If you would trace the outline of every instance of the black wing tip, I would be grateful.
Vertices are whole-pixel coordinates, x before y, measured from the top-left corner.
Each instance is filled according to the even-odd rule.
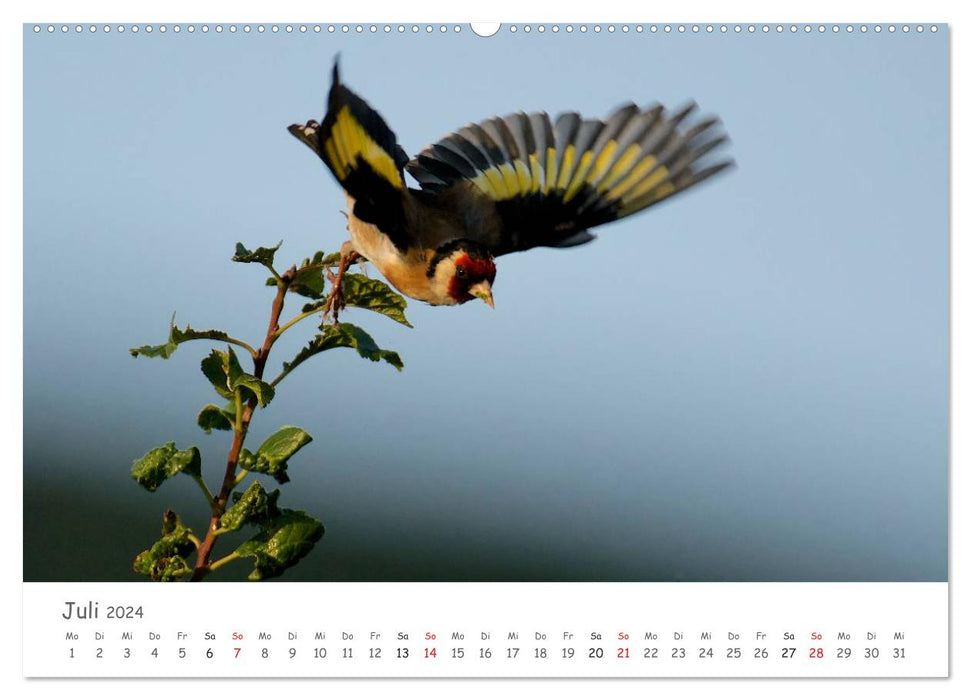
[[[332,84],[336,86],[340,84],[340,52],[337,52],[334,56],[333,62],[332,73]]]
[[[738,164],[734,158],[728,158],[728,159],[712,167],[719,169],[715,172],[722,170],[731,170],[739,168]]]
[[[698,109],[698,104],[693,99],[689,99],[677,109],[677,111],[670,117],[670,121],[675,125],[679,124],[687,117]]]
[[[340,53],[338,52],[334,57],[332,69],[331,73],[332,81],[328,96],[328,108],[340,102],[340,96],[344,89],[340,79]]]
[[[732,157],[692,172],[689,178],[685,184],[677,188],[676,193],[690,189],[720,173],[729,171],[738,167],[736,162]]]

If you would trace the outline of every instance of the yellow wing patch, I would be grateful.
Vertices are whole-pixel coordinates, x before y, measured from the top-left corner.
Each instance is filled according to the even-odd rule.
[[[554,147],[547,147],[547,161],[543,189],[543,194],[548,194],[550,190],[554,187],[557,177],[558,170],[557,161],[557,153]]]
[[[646,196],[653,193],[661,200],[674,189],[668,181],[669,171],[651,154],[644,155],[639,144],[631,144],[617,157],[618,141],[611,139],[598,151],[588,150],[579,155],[572,144],[566,146],[560,158],[555,148],[547,148],[544,163],[538,153],[528,154],[528,162],[520,159],[495,165],[481,171],[470,181],[482,192],[495,201],[503,201],[540,192],[547,195],[552,191],[560,192],[564,203],[571,201],[587,186],[596,187],[597,193],[606,199],[618,201],[623,208],[634,202],[646,202]]]
[[[676,189],[670,181],[665,181],[656,187],[654,190],[639,198],[626,198],[622,200],[622,204],[618,213],[620,217],[625,216],[637,211],[666,198],[674,193]]]
[[[334,124],[324,145],[324,154],[339,180],[343,181],[355,167],[359,161],[364,161],[381,177],[400,190],[404,190],[404,181],[393,158],[370,137],[364,128],[353,116],[349,106],[344,106],[339,110]]]

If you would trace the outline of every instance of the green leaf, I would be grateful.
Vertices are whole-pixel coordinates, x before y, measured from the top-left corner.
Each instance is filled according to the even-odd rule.
[[[362,274],[354,273],[345,273],[341,283],[346,305],[372,310],[384,315],[408,327],[412,327],[405,317],[404,313],[407,303],[404,297],[392,290],[390,286],[379,280],[370,278]]]
[[[173,441],[148,452],[141,458],[133,462],[131,473],[132,477],[143,487],[150,491],[154,491],[167,479],[181,472],[197,477],[201,477],[201,457],[197,447],[192,447],[182,451],[178,451]]]
[[[147,357],[161,357],[168,360],[180,344],[191,340],[202,339],[209,339],[223,341],[230,341],[234,340],[225,332],[218,330],[195,330],[188,326],[182,331],[175,324],[175,318],[173,314],[168,342],[162,345],[151,346],[147,345],[129,349],[130,354],[134,357],[141,355]]]
[[[289,288],[292,292],[314,299],[322,299],[325,285],[324,266],[325,255],[323,251],[316,251],[312,257],[306,258],[298,268]]]
[[[288,568],[294,565],[309,552],[324,533],[324,526],[319,521],[302,511],[283,509],[278,515],[262,526],[260,533],[243,543],[236,551],[239,555],[254,558],[254,569],[249,575],[249,580],[259,580],[279,576]]]
[[[254,251],[249,250],[238,241],[236,245],[236,252],[232,259],[233,261],[243,263],[259,263],[268,267],[272,266],[275,253],[282,245],[282,241],[272,248],[263,247],[259,247]]]
[[[280,483],[285,483],[290,480],[287,473],[288,459],[305,445],[312,441],[312,437],[300,428],[292,426],[284,426],[264,441],[258,449],[252,461],[247,457],[250,466],[244,466],[248,470],[266,474],[273,477]]]
[[[234,505],[225,511],[220,520],[220,527],[230,531],[239,530],[243,525],[250,524],[258,525],[267,522],[271,519],[276,517],[281,513],[275,505],[280,493],[278,489],[268,494],[259,482],[254,481],[244,493],[233,493]]]
[[[329,325],[319,334],[288,363],[284,363],[281,378],[290,372],[303,362],[315,355],[334,348],[345,347],[356,349],[361,357],[377,362],[383,360],[390,364],[399,370],[403,370],[403,364],[397,352],[380,349],[371,337],[362,329],[350,323],[341,323],[337,326]]]
[[[288,290],[306,297],[314,299],[321,299],[324,295],[325,279],[322,267],[303,267],[298,270],[290,284]]]
[[[264,408],[274,397],[275,391],[271,385],[250,374],[244,372],[231,346],[226,352],[214,350],[207,357],[203,359],[200,366],[203,373],[210,381],[217,392],[226,399],[233,399],[237,390],[242,390],[242,397],[247,401],[251,395],[255,396],[259,405]],[[232,421],[236,421],[234,412]]]
[[[211,434],[211,430],[233,430],[236,416],[234,411],[218,407],[212,404],[208,404],[202,408],[197,417],[197,423],[207,434]]]
[[[133,569],[137,572],[150,577],[156,581],[171,581],[180,580],[191,574],[192,570],[185,558],[193,552],[195,546],[189,538],[191,530],[185,527],[177,515],[169,509],[163,516],[162,537],[148,549],[137,555],[133,563]]]
[[[234,399],[232,380],[244,374],[234,353],[231,348],[225,352],[213,349],[208,357],[203,359],[200,366],[201,370],[219,394],[227,399]]]
[[[241,449],[237,462],[239,467],[248,471],[252,469],[256,462],[256,456],[251,451],[246,448]]]
[[[302,306],[301,312],[305,314],[310,312],[318,310],[323,308],[325,301],[323,300],[305,304]]]
[[[289,286],[289,290],[306,297],[317,299],[322,299],[325,285],[324,269],[338,264],[341,257],[339,253],[325,256],[324,251],[316,251],[312,257],[304,259],[301,265],[297,267],[296,272]],[[266,286],[277,286],[279,282],[276,277],[271,277],[266,280]]]
[[[273,386],[266,382],[261,380],[254,376],[249,374],[242,374],[232,381],[232,387],[234,391],[237,389],[243,389],[243,395],[244,399],[248,399],[248,394],[254,395],[257,399],[258,404],[263,408],[274,398],[275,390]]]

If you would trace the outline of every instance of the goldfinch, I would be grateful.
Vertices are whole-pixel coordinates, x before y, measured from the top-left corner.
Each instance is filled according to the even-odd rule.
[[[347,193],[349,242],[345,243],[336,289],[349,262],[363,256],[403,295],[435,305],[456,305],[478,298],[493,307],[492,287],[496,274],[495,257],[540,246],[563,248],[586,244],[595,238],[589,229],[633,214],[690,188],[733,164],[731,160],[705,158],[727,140],[714,117],[683,127],[695,104],[669,115],[660,104],[640,108],[631,102],[618,108],[605,121],[585,119],[571,111],[551,120],[545,112],[519,113],[467,125],[428,146],[411,161],[382,117],[341,82],[336,61],[324,120],[291,125],[288,130],[321,158]],[[420,190],[406,186],[405,170],[420,184]]]

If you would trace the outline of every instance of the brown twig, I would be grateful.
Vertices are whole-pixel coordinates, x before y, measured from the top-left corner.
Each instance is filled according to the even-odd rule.
[[[237,416],[232,444],[228,454],[226,469],[221,488],[212,505],[212,514],[205,538],[198,547],[196,562],[190,581],[198,581],[213,570],[211,563],[212,549],[219,536],[220,520],[225,511],[231,493],[237,482],[236,475],[239,458],[250,422],[257,405],[257,397],[252,395]],[[272,304],[269,325],[263,344],[254,356],[254,376],[262,380],[269,353],[275,340],[287,290],[296,273],[296,267],[292,268],[279,277],[276,295]]]

